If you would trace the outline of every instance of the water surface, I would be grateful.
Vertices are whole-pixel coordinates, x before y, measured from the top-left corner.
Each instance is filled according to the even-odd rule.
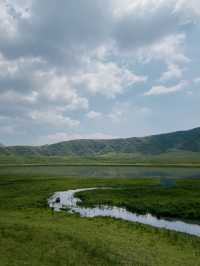
[[[36,166],[29,166],[23,167],[0,167],[0,176],[9,176],[13,175],[18,176],[26,176],[53,177],[69,177],[92,178],[200,178],[200,168],[174,167],[146,167],[124,166]]]
[[[200,225],[187,223],[182,221],[169,220],[163,219],[159,219],[151,214],[141,215],[127,211],[126,209],[113,206],[114,207],[106,206],[97,206],[93,208],[87,208],[78,206],[78,203],[82,201],[74,195],[79,192],[93,190],[98,189],[96,188],[84,188],[86,189],[67,190],[69,191],[59,192],[55,193],[48,201],[50,207],[54,209],[55,211],[59,211],[65,209],[72,213],[78,213],[82,217],[90,217],[90,218],[102,216],[103,217],[110,217],[138,223],[149,225],[158,228],[163,228],[196,236],[200,237]],[[97,188],[99,189],[107,189],[109,188]]]

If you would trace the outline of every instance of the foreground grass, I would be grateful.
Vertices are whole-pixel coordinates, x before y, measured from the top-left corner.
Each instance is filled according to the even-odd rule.
[[[56,213],[52,215],[46,204],[46,200],[53,192],[75,188],[101,186],[132,187],[144,186],[149,187],[158,185],[159,180],[103,179],[57,178],[28,177],[13,176],[0,177],[0,266],[16,266],[27,265],[36,266],[40,265],[45,266],[56,265],[109,265],[172,266],[183,266],[200,265],[200,242],[199,238],[189,236],[164,230],[160,230],[141,225],[108,218],[101,218],[89,219],[65,213]]]

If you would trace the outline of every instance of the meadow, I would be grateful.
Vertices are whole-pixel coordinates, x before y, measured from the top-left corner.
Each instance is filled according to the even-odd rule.
[[[197,218],[183,210],[184,215],[177,212],[175,216],[188,218],[200,221],[198,209],[200,183],[198,179],[178,179],[174,188],[166,188],[160,187],[160,178],[138,178],[140,179],[131,178],[87,177],[76,176],[70,177],[70,173],[61,167],[44,169],[26,168],[0,168],[0,266],[12,266],[31,265],[29,266],[98,265],[171,266],[183,266],[200,265],[200,238],[180,233],[152,228],[152,227],[110,218],[82,218],[77,215],[64,212],[52,213],[47,204],[47,199],[55,192],[78,188],[110,186],[115,187],[116,191],[104,191],[104,195],[99,191],[84,193],[80,196],[84,199],[84,204],[93,204],[105,202],[134,209],[137,205],[139,211],[146,211],[146,202],[151,210],[156,209],[160,204],[166,207],[170,202],[178,205],[185,202],[186,206],[194,206],[193,211],[197,214]]]

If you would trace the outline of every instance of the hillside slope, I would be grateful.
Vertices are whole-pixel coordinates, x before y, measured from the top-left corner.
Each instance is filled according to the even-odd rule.
[[[79,156],[93,156],[111,154],[135,154],[156,155],[163,154],[163,153],[180,151],[181,152],[185,151],[190,152],[200,152],[200,128],[197,128],[190,130],[150,136],[146,137],[138,138],[116,139],[108,140],[77,140],[62,142],[50,145],[38,146],[39,147],[29,146],[16,146],[8,147],[0,146],[0,155],[3,154],[29,156],[66,156],[70,155]]]

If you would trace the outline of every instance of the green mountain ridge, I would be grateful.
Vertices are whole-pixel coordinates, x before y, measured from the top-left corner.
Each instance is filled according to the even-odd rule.
[[[132,155],[136,154],[147,155],[157,155],[172,152],[191,152],[196,153],[200,152],[200,127],[191,130],[174,132],[165,134],[153,135],[145,137],[139,137],[115,139],[103,140],[75,140],[67,141],[49,145],[37,146],[4,146],[0,145],[0,155],[27,156],[99,156],[111,154],[123,154]]]

